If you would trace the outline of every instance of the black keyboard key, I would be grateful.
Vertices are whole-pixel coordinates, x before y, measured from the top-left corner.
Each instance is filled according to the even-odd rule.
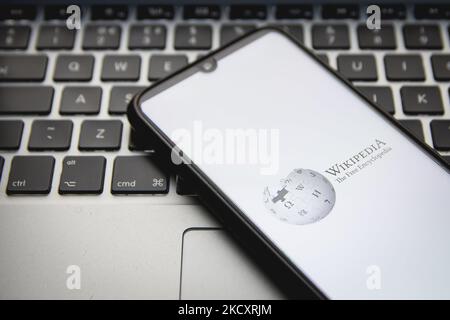
[[[44,19],[47,20],[63,20],[65,21],[71,14],[66,12],[68,7],[67,5],[50,5],[45,7],[44,12]]]
[[[166,45],[166,27],[162,25],[134,25],[130,27],[128,47],[130,49],[164,49]]]
[[[423,123],[419,120],[399,120],[400,124],[408,130],[416,137],[423,142],[425,142],[422,124]]]
[[[406,18],[406,9],[405,5],[401,4],[377,4],[380,8],[381,18],[383,20],[402,20]],[[371,12],[370,14],[367,15],[371,15]]]
[[[169,183],[168,176],[159,168],[153,163],[151,157],[145,156],[120,156],[115,159],[113,172],[112,187],[111,192],[114,194],[161,194],[168,193],[169,187]]]
[[[0,26],[0,49],[7,50],[20,49],[22,50],[27,48],[28,46],[31,29],[27,26]]]
[[[378,77],[377,76],[377,71],[375,59],[373,55],[339,55],[337,59],[338,70],[343,76],[352,81],[376,81]]]
[[[276,19],[312,19],[313,15],[313,9],[312,5],[278,5],[276,8],[275,15]]]
[[[358,86],[357,89],[370,100],[381,109],[391,114],[395,113],[394,103],[392,91],[390,87],[372,86]]]
[[[51,190],[53,174],[55,159],[50,156],[15,156],[12,161],[7,188],[7,195],[22,194],[48,194]]]
[[[83,114],[98,114],[100,110],[102,95],[102,89],[99,87],[80,87],[65,87],[62,94],[60,109],[60,113],[64,115]]]
[[[430,123],[431,130],[434,148],[440,151],[450,151],[450,120],[432,120]]]
[[[4,163],[4,158],[0,156],[0,182],[1,180],[2,174]]]
[[[314,25],[312,28],[312,41],[314,49],[349,49],[350,47],[349,31],[347,25]]]
[[[210,49],[212,45],[212,29],[210,26],[200,25],[178,25],[175,30],[175,49],[180,50],[185,50]]]
[[[106,159],[101,156],[69,156],[64,158],[63,163],[63,167],[60,180],[59,189],[59,194],[101,194],[103,190]]]
[[[445,81],[450,80],[450,55],[446,54],[448,55],[433,55],[431,56],[431,60],[434,77],[436,80],[441,81]]]
[[[444,112],[442,99],[440,91],[437,86],[417,86],[413,87],[409,86],[407,87],[402,87],[400,91],[404,113],[413,115],[422,114],[431,114],[429,115],[443,114]]]
[[[94,66],[94,56],[90,55],[59,55],[57,59],[53,79],[56,81],[89,81],[92,79],[92,75]]]
[[[221,13],[220,6],[216,5],[186,5],[185,7],[184,5],[183,15],[184,19],[216,19],[214,20],[220,19]]]
[[[114,25],[89,25],[85,27],[83,43],[83,49],[88,50],[99,50],[114,49],[118,49],[120,44],[121,32],[121,27]]]
[[[266,19],[267,15],[267,10],[266,6],[262,5],[231,5],[229,11],[229,16],[230,20],[243,19]]]
[[[152,151],[155,149],[154,148],[150,140],[149,140],[147,135],[141,133],[134,130],[130,130],[129,145],[129,150],[134,151]]]
[[[124,114],[127,112],[127,108],[133,97],[139,92],[147,88],[143,86],[118,86],[112,88],[111,91],[109,103],[109,114]]]
[[[39,50],[50,49],[72,49],[74,45],[76,30],[70,30],[65,26],[52,26],[46,25],[40,27],[37,42],[36,48]]]
[[[366,25],[359,25],[357,31],[359,46],[362,49],[397,49],[396,40],[393,27],[392,25],[382,25],[380,29],[375,29],[371,30],[366,27]]]
[[[303,43],[303,29],[301,25],[291,24],[276,24],[271,26],[278,28],[282,30],[293,37],[296,40],[301,43]]]
[[[220,45],[224,45],[242,36],[255,29],[257,29],[255,25],[242,24],[240,25],[226,25],[222,26],[220,33]]]
[[[425,81],[425,74],[422,59],[420,55],[386,55],[384,59],[385,68],[386,74],[387,79],[393,81]]]
[[[405,25],[403,28],[403,34],[406,48],[411,49],[442,49],[442,42],[440,30],[437,25]]]
[[[36,12],[36,7],[32,5],[0,5],[0,21],[3,20],[33,20],[36,18],[37,10]]]
[[[87,120],[82,123],[79,144],[79,150],[116,150],[120,149],[121,144],[122,130],[122,122],[118,120]]]
[[[31,151],[41,151],[46,150],[61,151],[70,149],[73,125],[72,121],[66,120],[35,120],[32,126],[28,149]]]
[[[358,19],[359,17],[359,7],[360,6],[351,4],[333,5],[329,4],[331,5],[323,5],[322,8],[322,18],[325,19]]]
[[[19,149],[21,141],[24,124],[22,120],[2,120],[0,123],[0,150],[15,150]]]
[[[44,80],[46,72],[48,58],[44,55],[0,55],[0,81],[40,81]]]
[[[423,4],[421,5],[415,5],[414,12],[416,18],[419,19],[426,19],[430,20],[435,19],[450,19],[450,5],[438,4]]]
[[[50,114],[54,91],[52,87],[43,86],[37,87],[22,86],[20,87],[1,86],[0,89],[0,114],[5,114],[9,115],[14,114]]]
[[[152,55],[150,59],[148,78],[151,81],[157,80],[165,77],[187,65],[188,63],[187,57],[183,55]]]
[[[166,19],[170,20],[174,18],[175,12],[174,7],[170,5],[140,5],[137,9],[137,19],[142,20],[151,19],[149,20],[160,19]]]
[[[91,7],[91,19],[94,20],[123,20],[127,19],[128,15],[128,6],[124,5],[96,5]]]
[[[187,196],[196,196],[197,194],[195,187],[195,185],[189,181],[177,175],[176,180],[176,193],[180,195]]]
[[[103,65],[101,77],[102,81],[138,81],[140,74],[140,70],[141,60],[140,56],[134,55],[106,55],[103,60]]]

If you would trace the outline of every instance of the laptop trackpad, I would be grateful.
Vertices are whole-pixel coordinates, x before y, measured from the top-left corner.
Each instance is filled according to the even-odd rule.
[[[183,238],[183,248],[181,290],[180,295],[181,299],[282,299],[283,295],[264,275],[236,244],[231,240],[225,231],[216,229],[195,229],[186,231]]]

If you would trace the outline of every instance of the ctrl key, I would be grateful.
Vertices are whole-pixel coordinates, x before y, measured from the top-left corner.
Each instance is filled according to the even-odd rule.
[[[50,156],[15,156],[12,161],[7,189],[7,195],[22,194],[48,194],[51,189],[53,174],[55,159]]]
[[[120,156],[115,159],[114,166],[111,192],[114,194],[163,194],[168,192],[169,186],[168,176],[164,173],[154,164],[149,156]]]

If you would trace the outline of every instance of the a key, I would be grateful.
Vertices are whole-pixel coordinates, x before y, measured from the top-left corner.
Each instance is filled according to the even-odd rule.
[[[393,27],[392,25],[382,25],[380,29],[374,29],[372,30],[368,29],[366,25],[359,25],[357,31],[358,29],[358,37],[359,47],[362,49],[397,49],[396,40]]]
[[[4,158],[0,156],[0,180],[1,182],[3,168],[4,164]]]
[[[212,30],[210,26],[200,25],[178,25],[175,30],[175,49],[179,50],[183,50],[210,49],[212,45]]]
[[[241,20],[248,19],[266,19],[267,15],[267,10],[266,6],[262,5],[231,5],[229,11],[229,16],[230,20],[243,19]]]
[[[128,15],[128,6],[124,5],[95,5],[91,7],[91,19],[94,20],[123,20],[127,19]]]
[[[386,55],[384,59],[385,68],[386,74],[387,79],[393,81],[425,81],[425,74],[423,65],[422,60],[420,55]]]
[[[301,25],[291,24],[275,24],[271,26],[278,28],[282,30],[293,37],[296,40],[301,43],[303,43],[303,29]]]
[[[36,7],[32,5],[0,5],[0,21],[3,20],[33,20],[36,18],[37,10],[36,12]]]
[[[401,4],[376,4],[378,5],[380,9],[381,19],[386,20],[402,20],[406,18],[406,9],[405,5]],[[367,15],[371,15],[373,13],[367,13]]]
[[[53,79],[56,81],[89,81],[92,79],[92,75],[94,66],[94,56],[90,55],[59,55],[57,59]]]
[[[23,50],[27,48],[29,40],[31,28],[27,26],[0,26],[0,49],[6,50],[11,49],[19,49]]]
[[[152,162],[152,158],[147,156],[120,156],[115,159],[113,172],[112,187],[111,192],[114,194],[163,194],[168,192],[169,188],[169,176],[166,174]]]
[[[15,150],[19,149],[21,141],[24,124],[22,120],[2,120],[0,123],[0,150]]]
[[[114,49],[118,49],[120,44],[121,32],[121,27],[114,25],[86,25],[83,42],[83,50],[99,50]]]
[[[22,194],[48,194],[51,189],[55,159],[50,156],[16,156],[12,160],[7,188],[7,195]]]
[[[339,72],[343,75],[348,79],[352,81],[376,81],[378,77],[377,76],[376,64],[374,56],[370,55],[339,55],[337,59],[338,68]]]
[[[336,5],[326,4],[322,6],[322,18],[325,19],[358,19],[359,17],[359,7],[360,6],[351,4],[345,5]]]
[[[149,140],[147,135],[143,134],[140,133],[134,130],[130,130],[129,146],[129,150],[134,151],[152,151],[155,149],[154,148],[150,140]]]
[[[69,156],[64,158],[63,163],[63,167],[60,180],[59,189],[59,194],[101,194],[103,190],[106,161],[105,157],[101,156]]]
[[[64,88],[62,95],[60,109],[60,113],[64,115],[81,114],[98,114],[100,110],[102,95],[102,89],[99,87],[80,87],[68,87]]]
[[[66,120],[35,120],[32,126],[28,149],[31,151],[41,151],[46,150],[59,151],[68,150],[71,143],[73,125],[72,121]]]
[[[345,25],[314,25],[312,28],[312,40],[314,49],[350,49],[350,43],[348,27]]]
[[[128,48],[132,50],[135,49],[164,49],[166,45],[166,27],[162,25],[134,25],[130,27]]]
[[[408,130],[420,140],[423,142],[425,141],[424,136],[422,124],[423,123],[419,120],[399,120],[400,124]]]
[[[255,29],[256,27],[255,25],[245,24],[240,24],[238,25],[226,25],[222,26],[220,33],[220,42],[222,46],[242,36]]]
[[[358,86],[357,89],[370,100],[381,109],[391,114],[395,113],[394,103],[392,91],[390,87],[372,86]]]
[[[183,55],[153,55],[150,59],[148,78],[151,81],[157,80],[165,77],[187,65],[188,63],[187,57]]]
[[[441,81],[445,81],[450,80],[450,55],[446,54],[447,55],[432,55],[431,58],[432,67],[435,80]]]
[[[45,7],[44,12],[44,19],[47,20],[63,20],[65,21],[71,14],[67,12],[67,5],[50,5]]]
[[[121,144],[122,130],[122,122],[119,120],[86,120],[82,122],[79,144],[79,150],[116,150],[120,149]]]
[[[221,6],[215,5],[185,5],[183,11],[183,18],[186,19],[216,19],[214,20],[220,19],[221,14],[220,7]]]
[[[53,87],[43,86],[38,87],[22,86],[18,87],[10,86],[0,86],[0,114],[5,114],[9,115],[14,114],[40,114],[44,115],[50,113],[51,109],[54,91]]]
[[[304,5],[298,4],[300,5],[280,5],[276,6],[276,8],[275,15],[276,19],[312,19],[313,15],[313,9],[312,5]]]
[[[0,81],[40,81],[44,80],[46,72],[48,58],[44,55],[0,55]]]
[[[415,17],[418,19],[426,19],[430,20],[435,19],[450,19],[450,5],[438,4],[422,4],[420,5],[415,5],[414,12]]]
[[[137,9],[137,18],[138,20],[142,20],[151,19],[151,20],[158,19],[166,19],[170,20],[174,18],[175,11],[173,6],[169,5],[140,5]]]
[[[147,88],[143,86],[118,86],[112,88],[111,91],[109,103],[109,110],[108,110],[110,114],[125,114],[127,110],[129,104],[134,96],[139,92]]]
[[[403,28],[403,34],[406,48],[411,49],[442,49],[442,42],[440,30],[437,25],[405,25]]]
[[[176,193],[180,195],[189,196],[196,196],[197,194],[196,189],[195,191],[195,186],[187,180],[177,175],[176,180]]]
[[[405,114],[410,114],[414,115],[421,114],[428,114],[432,115],[441,114],[444,112],[442,99],[440,91],[437,86],[405,86],[407,87],[402,87],[400,91],[403,108]]]
[[[450,120],[432,120],[430,123],[431,130],[433,142],[434,147],[438,150],[443,151],[450,151]]]
[[[72,49],[74,45],[76,30],[70,30],[65,26],[54,26],[46,25],[40,27],[36,47],[38,50],[51,49]]]
[[[134,55],[106,55],[103,60],[103,65],[101,77],[102,81],[138,81],[140,74],[140,70],[141,60],[140,56]]]

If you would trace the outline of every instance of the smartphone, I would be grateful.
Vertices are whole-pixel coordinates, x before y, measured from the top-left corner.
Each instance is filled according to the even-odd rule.
[[[264,257],[262,264],[270,266],[284,266],[284,271],[272,274],[274,278],[287,278],[306,285],[320,298],[347,299],[450,299],[450,182],[449,167],[438,154],[403,128],[391,117],[358,92],[351,84],[317,58],[313,53],[281,31],[273,28],[264,28],[255,31],[204,57],[152,86],[135,98],[129,108],[129,118],[133,128],[145,132],[158,146],[162,160],[197,186],[201,199],[241,243]]]

